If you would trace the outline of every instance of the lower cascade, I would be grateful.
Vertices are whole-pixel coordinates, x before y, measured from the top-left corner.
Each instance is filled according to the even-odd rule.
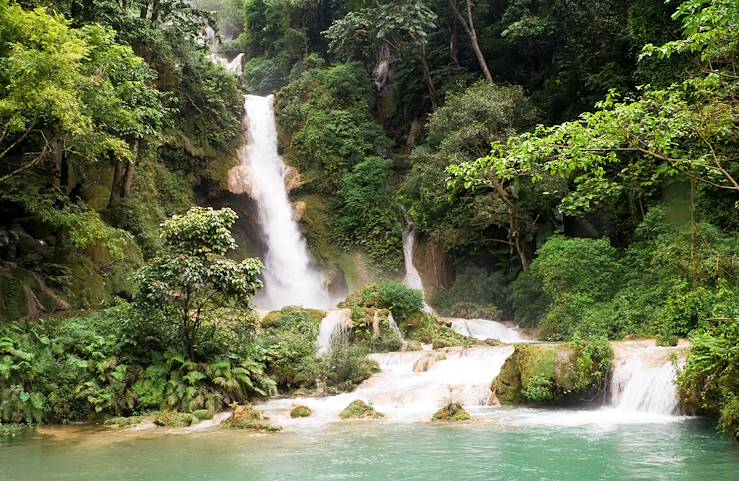
[[[283,399],[270,401],[260,407],[279,423],[287,425],[295,422],[289,418],[289,410],[296,404],[306,405],[315,412],[315,416],[305,421],[311,423],[323,423],[336,421],[340,412],[352,401],[358,399],[365,401],[384,414],[388,420],[403,422],[428,421],[438,409],[450,402],[458,402],[466,408],[484,407],[491,403],[490,381],[496,377],[505,361],[513,352],[514,346],[503,346],[439,351],[420,351],[371,354],[370,358],[378,363],[382,371],[361,384],[355,391],[334,396]]]
[[[611,381],[609,388],[611,404],[616,410],[624,412],[642,412],[654,414],[670,415],[679,413],[678,395],[676,383],[676,370],[672,360],[673,354],[680,351],[676,349],[630,342],[613,342],[613,346],[615,357]]]
[[[468,319],[456,318],[451,320],[453,330],[462,335],[480,340],[494,339],[503,343],[515,343],[527,341],[518,330],[507,326],[500,322],[482,319]]]

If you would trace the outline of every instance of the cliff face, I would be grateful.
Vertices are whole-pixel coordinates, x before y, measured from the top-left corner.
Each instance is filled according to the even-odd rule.
[[[449,286],[454,280],[454,269],[451,263],[445,255],[442,249],[432,243],[428,240],[419,236],[416,240],[413,256],[413,262],[420,275],[423,284],[426,297],[429,298],[438,291]]]

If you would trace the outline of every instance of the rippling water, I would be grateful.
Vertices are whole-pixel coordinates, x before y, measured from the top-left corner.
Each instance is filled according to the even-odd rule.
[[[191,480],[238,481],[385,480],[403,481],[492,480],[735,480],[739,471],[739,444],[715,433],[704,421],[688,419],[643,423],[639,418],[609,422],[608,412],[505,410],[475,412],[478,421],[463,425],[368,423],[335,424],[273,435],[264,435],[229,431],[191,432],[179,431],[113,432],[82,428],[46,429],[0,443],[0,481],[58,480],[63,481],[186,481]]]

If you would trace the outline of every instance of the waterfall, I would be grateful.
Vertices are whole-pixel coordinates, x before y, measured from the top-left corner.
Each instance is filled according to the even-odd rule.
[[[428,421],[434,412],[450,401],[459,402],[467,409],[486,406],[491,402],[490,383],[499,373],[504,362],[513,352],[513,346],[502,346],[434,351],[396,352],[370,355],[369,357],[378,363],[382,371],[364,382],[353,392],[327,397],[313,397],[272,400],[260,407],[277,423],[284,426],[299,422],[323,424],[338,421],[338,415],[352,400],[360,399],[371,404],[379,411],[385,414],[387,419],[403,422]],[[303,403],[315,411],[314,417],[299,421],[291,420],[288,413],[292,406]]]
[[[675,381],[676,375],[675,368],[672,361],[672,354],[675,349],[650,345],[645,342],[617,342],[612,344],[614,349],[615,359],[610,386],[611,405],[618,411],[627,412],[640,412],[666,415],[677,414],[679,410],[677,389]]]
[[[480,319],[466,319],[457,318],[451,319],[452,325],[452,329],[462,335],[480,340],[494,339],[504,343],[518,343],[526,340],[517,329],[510,328],[499,322],[495,321]]]
[[[415,266],[413,260],[415,241],[416,243],[415,226],[405,210],[401,205],[401,209],[406,219],[406,225],[402,234],[403,249],[404,255],[405,275],[403,282],[406,286],[415,289],[420,290],[424,297],[423,308],[424,312],[433,313],[433,309],[426,303],[423,285],[420,275]]]
[[[326,316],[321,320],[318,337],[316,342],[317,350],[317,356],[322,357],[329,353],[332,347],[338,340],[345,336],[351,326],[351,311],[348,309],[335,309],[328,312]]]
[[[273,96],[264,97],[247,95],[245,99],[245,120],[244,125],[246,142],[240,153],[241,166],[248,178],[248,191],[257,202],[259,223],[267,246],[267,252],[264,260],[265,268],[263,272],[265,288],[257,295],[256,301],[259,308],[273,310],[289,305],[301,305],[306,307],[327,308],[331,304],[321,273],[312,268],[306,242],[295,219],[284,181],[286,168],[278,152],[277,134],[273,109]],[[241,54],[229,64],[229,69],[236,69],[241,60]]]
[[[233,60],[229,62],[225,65],[228,70],[234,73],[239,76],[243,75],[242,74],[242,61],[244,54],[240,52]]]

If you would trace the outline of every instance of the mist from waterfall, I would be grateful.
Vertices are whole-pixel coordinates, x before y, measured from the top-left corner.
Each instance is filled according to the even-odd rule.
[[[313,268],[306,242],[299,229],[285,184],[285,165],[278,151],[278,141],[273,106],[274,99],[272,95],[265,97],[246,95],[245,100],[245,114],[244,128],[246,142],[240,153],[240,159],[248,184],[244,189],[256,200],[258,207],[258,219],[267,250],[264,260],[264,288],[256,297],[257,306],[262,309],[273,310],[289,305],[297,305],[315,308],[329,308],[331,303],[323,277],[319,271]],[[237,57],[229,65],[230,69],[240,68],[241,58]]]

